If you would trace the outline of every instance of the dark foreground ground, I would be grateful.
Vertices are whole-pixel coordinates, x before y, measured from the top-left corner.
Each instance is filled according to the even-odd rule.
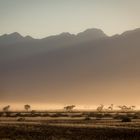
[[[0,125],[0,140],[140,140],[140,129],[121,128],[97,127],[77,127],[65,126],[61,126],[53,125],[55,126],[36,124],[29,124],[31,125],[25,124],[20,124],[12,125],[9,124],[5,125]]]
[[[89,114],[81,113],[76,113],[72,112],[74,113],[60,113],[38,114],[33,114],[29,113],[25,114],[22,113],[14,115],[14,113],[9,114],[9,112],[6,117],[5,114],[0,116],[0,140],[140,140],[140,113],[138,112],[122,113],[111,112],[113,113],[100,113],[94,112]]]

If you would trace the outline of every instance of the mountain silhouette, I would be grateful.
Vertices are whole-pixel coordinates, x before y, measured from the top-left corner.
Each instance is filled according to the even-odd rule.
[[[58,49],[63,48],[77,44],[82,43],[93,40],[99,39],[107,36],[105,34],[104,32],[98,29],[89,29],[76,35],[68,33],[65,32],[58,35],[55,35],[47,37],[40,39],[33,39],[32,37],[28,36],[24,37],[17,33],[16,32],[8,35],[4,35],[0,37],[1,58],[0,61],[3,59],[6,60],[10,60],[10,61],[14,59],[25,57],[39,53],[46,52]]]
[[[10,34],[5,34],[1,36],[0,37],[0,45],[8,45],[9,44],[10,45],[15,43],[29,41],[33,39],[32,37],[28,36],[24,37],[19,34],[20,33],[15,32]]]
[[[62,41],[63,45],[65,43],[64,40],[66,39],[70,40],[69,43],[72,39],[74,42],[77,37],[77,40],[75,41],[87,41],[91,40],[98,39],[105,37],[106,37],[105,33],[99,29],[92,28],[94,29],[88,29],[83,32],[79,33],[76,35],[68,33],[69,32],[64,32],[58,35],[55,35],[43,38],[44,39],[34,39],[30,36],[24,36],[26,37],[21,36],[18,32],[16,32],[9,34],[5,34],[1,36],[0,37],[0,45],[9,45],[21,42],[24,43],[24,42],[36,40],[48,43],[48,42],[50,43],[54,42],[61,43]]]
[[[1,90],[0,99],[6,101],[17,101],[15,100],[24,101],[47,102],[62,103],[87,103],[91,104],[94,102],[95,104],[102,103],[131,103],[132,96],[137,104],[138,102],[137,95],[140,91],[138,83],[140,82],[140,29],[125,32],[119,35],[108,36],[102,31],[98,29],[90,29],[76,35],[68,33],[64,33],[40,39],[34,39],[32,38],[27,40],[18,34],[10,35],[4,45],[0,45],[0,64]],[[9,37],[19,40],[11,43],[7,41],[10,40]],[[1,40],[5,35],[0,37]],[[21,38],[25,40],[25,41],[19,39]],[[129,98],[125,98],[129,96]]]
[[[82,40],[85,41],[95,40],[107,37],[107,36],[102,30],[93,28],[94,29],[88,29],[83,32],[77,34],[77,37]]]

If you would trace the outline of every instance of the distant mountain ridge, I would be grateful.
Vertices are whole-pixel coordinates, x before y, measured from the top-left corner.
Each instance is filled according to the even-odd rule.
[[[139,85],[140,81],[140,29],[125,32],[119,35],[115,35],[110,37],[106,35],[99,29],[90,29],[76,35],[65,33],[41,39],[32,39],[28,41],[16,41],[15,43],[0,45],[0,81],[1,91],[0,100],[11,101],[17,100],[22,101],[28,101],[33,100],[35,101],[61,103],[61,100],[67,104],[80,103],[82,102],[99,104],[104,103],[110,104],[111,103],[131,103],[127,96],[131,96],[137,104],[139,101],[136,96],[140,91]],[[25,38],[15,34],[16,38]],[[109,101],[109,97],[115,98],[113,100]],[[80,96],[80,101],[78,100]]]
[[[76,37],[77,35],[77,39],[78,38],[82,37],[82,39],[87,38],[87,40],[92,39],[99,39],[107,36],[102,30],[94,28],[91,28],[77,34],[78,35],[72,34],[71,34],[68,32],[64,32],[60,34],[56,35],[52,35],[47,37],[45,37],[41,39],[36,39],[39,40],[45,40],[45,39],[47,40],[55,38],[58,39],[56,38],[69,37]],[[7,44],[20,42],[33,40],[35,38],[31,38],[33,37],[26,35],[28,36],[23,37],[20,33],[16,32],[13,32],[15,33],[1,35],[0,38],[0,43],[3,44]]]
[[[2,59],[7,60],[11,60],[24,57],[25,59],[25,57],[39,53],[51,51],[67,47],[86,42],[100,39],[104,38],[108,37],[107,36],[104,32],[99,29],[88,29],[76,35],[68,33],[69,32],[64,32],[58,35],[54,35],[50,36],[40,39],[35,39],[29,36],[24,36],[26,37],[21,36],[20,34],[16,32],[11,34],[5,35],[0,36],[0,46],[2,54],[0,57],[0,62]],[[6,55],[8,56],[5,56]]]
[[[63,42],[63,39],[77,40],[83,42],[87,41],[96,40],[109,37],[105,34],[101,29],[91,28],[92,29],[88,29],[82,32],[76,34],[72,34],[68,32],[63,32],[60,34],[48,36],[40,39],[36,39],[28,35],[24,37],[20,33],[16,32],[9,34],[5,34],[0,36],[0,45],[9,45],[22,42],[24,43],[25,42],[31,42],[35,41],[36,42],[37,40],[41,42],[46,41],[46,42],[49,41],[53,41],[62,40]],[[114,37],[115,35],[115,37],[124,36],[130,35],[134,33],[135,34],[140,32],[140,28],[137,28],[137,29],[126,31],[119,35],[120,34],[118,34],[111,36],[110,37]]]
[[[21,36],[19,33],[15,32],[10,34],[5,34],[1,36],[0,37],[0,45],[7,45],[20,42],[28,41],[33,40],[33,38],[29,36],[24,36],[26,37]]]

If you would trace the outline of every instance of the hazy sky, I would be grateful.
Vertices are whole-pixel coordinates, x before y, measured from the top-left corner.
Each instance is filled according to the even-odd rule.
[[[0,34],[15,32],[15,31],[20,33],[23,35],[30,35],[34,37],[39,38],[47,36],[54,34],[58,34],[62,32],[66,32],[77,33],[84,30],[88,28],[101,28],[106,34],[110,35],[123,32],[123,31],[140,27],[140,20],[139,16],[140,12],[140,0],[0,0]]]

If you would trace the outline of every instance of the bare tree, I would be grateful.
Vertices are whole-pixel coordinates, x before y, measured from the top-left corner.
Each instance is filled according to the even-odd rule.
[[[133,110],[135,110],[136,106],[132,105],[131,108]]]
[[[117,107],[121,109],[121,111],[127,111],[127,106],[125,105],[121,105]]]
[[[8,112],[10,108],[10,105],[8,105],[4,107],[3,110],[4,112]]]
[[[113,104],[111,104],[108,108],[108,110],[112,111],[113,109]]]
[[[121,106],[117,106],[123,111],[131,111],[135,109],[135,106],[129,106],[123,105]]]
[[[69,112],[71,112],[72,111],[74,107],[77,107],[75,105],[71,105],[69,106],[65,106],[64,109],[65,110]]]
[[[27,104],[25,105],[24,106],[24,107],[26,111],[30,111],[28,110],[32,107],[31,106]]]
[[[101,105],[97,107],[97,111],[99,112],[103,111],[104,105],[102,103]]]

